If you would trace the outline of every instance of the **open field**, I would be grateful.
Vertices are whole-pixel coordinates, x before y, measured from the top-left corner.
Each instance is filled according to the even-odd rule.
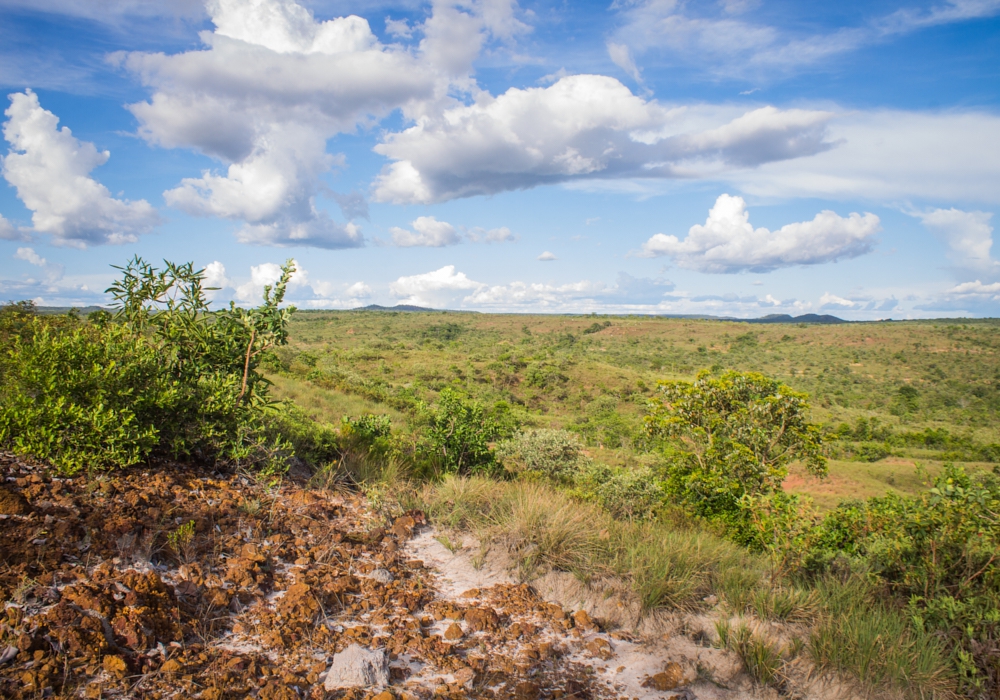
[[[582,435],[595,459],[620,466],[643,458],[642,415],[659,379],[692,379],[699,370],[759,371],[809,395],[813,419],[829,434],[830,478],[821,481],[794,471],[786,485],[789,491],[811,495],[822,510],[847,497],[860,498],[892,492],[914,494],[950,460],[979,470],[997,458],[985,448],[1000,441],[1000,427],[995,417],[1000,406],[1000,321],[889,322],[833,325],[755,325],[733,322],[645,317],[485,315],[447,312],[305,312],[293,316],[290,344],[279,352],[284,371],[273,375],[275,397],[291,399],[315,417],[336,423],[344,416],[370,412],[389,415],[395,425],[405,429],[418,402],[433,402],[443,387],[458,387],[486,403],[507,402],[529,426],[566,428]]]

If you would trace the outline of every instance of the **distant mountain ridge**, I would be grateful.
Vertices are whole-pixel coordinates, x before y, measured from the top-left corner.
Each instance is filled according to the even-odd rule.
[[[374,304],[368,305],[368,306],[351,309],[353,311],[393,311],[416,312],[437,312],[441,310],[412,305],[402,304],[390,307]]]
[[[836,324],[849,323],[849,321],[830,315],[806,314],[794,317],[787,314],[771,314],[763,317],[752,319],[743,319],[731,318],[726,320],[741,321],[751,323],[759,323],[763,324],[776,323],[800,323],[823,324]]]
[[[797,323],[822,324],[842,324],[851,322],[832,315],[806,314],[794,317],[787,314],[772,314],[757,318],[746,318],[728,317],[697,314],[648,314],[652,316],[660,316],[670,318],[678,318],[740,322],[762,324]],[[476,311],[466,310],[447,310],[422,307],[414,305],[402,304],[390,307],[374,304],[350,310],[355,311],[390,312],[481,313]],[[107,311],[111,310],[99,306],[77,307],[51,307],[39,306],[38,312],[44,314],[54,314],[67,313],[73,308],[82,315],[86,315],[91,312],[101,310]],[[618,314],[601,314],[612,317]],[[578,314],[583,317],[591,314]]]

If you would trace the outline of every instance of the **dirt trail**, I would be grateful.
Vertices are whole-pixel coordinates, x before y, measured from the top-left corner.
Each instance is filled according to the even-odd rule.
[[[490,698],[520,700],[572,698],[705,698],[766,697],[774,692],[753,690],[729,654],[712,648],[701,633],[669,634],[654,644],[604,626],[594,605],[589,610],[553,602],[499,570],[474,566],[470,551],[448,552],[416,511],[387,522],[356,495],[313,490],[292,479],[270,489],[242,475],[168,464],[93,478],[53,479],[42,466],[0,453],[0,665],[0,698],[111,698],[120,697],[290,700],[300,698]],[[354,644],[388,652],[392,680],[388,689],[324,690],[324,678],[333,656]]]

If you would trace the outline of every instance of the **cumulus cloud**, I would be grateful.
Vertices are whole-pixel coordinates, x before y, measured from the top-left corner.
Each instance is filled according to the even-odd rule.
[[[325,153],[328,138],[372,124],[399,107],[407,118],[416,119],[455,101],[450,89],[472,90],[471,64],[489,38],[507,39],[525,28],[515,17],[517,4],[511,0],[482,0],[470,3],[435,2],[432,14],[420,27],[424,37],[417,48],[381,44],[365,19],[354,15],[321,21],[294,0],[208,0],[206,7],[215,29],[201,34],[205,48],[172,55],[148,53],[119,54],[115,59],[153,91],[151,98],[128,107],[140,122],[139,134],[153,145],[196,149],[223,162],[227,170],[185,179],[165,194],[168,204],[191,214],[242,220],[246,225],[238,237],[243,242],[340,248],[364,244],[358,229],[333,222],[316,204],[317,195],[326,190],[320,178],[344,160]],[[333,195],[347,219],[367,218],[367,205],[356,197]],[[406,32],[404,25],[390,24],[390,31]]]
[[[553,253],[549,251],[545,251],[538,256],[536,260],[543,261],[554,261],[558,259]]]
[[[250,268],[250,279],[246,282],[235,287],[235,298],[242,302],[254,304],[261,300],[265,286],[272,286],[281,279],[281,265],[274,263],[264,263]],[[293,260],[296,269],[289,281],[288,292],[292,292],[297,287],[304,287],[308,282],[308,273],[297,262]],[[224,267],[221,274],[225,275]]]
[[[135,242],[140,234],[150,231],[160,221],[157,212],[146,200],[131,201],[114,198],[106,187],[88,175],[93,169],[107,162],[110,156],[109,151],[98,151],[94,144],[76,139],[67,127],[58,128],[58,116],[41,107],[36,93],[28,90],[10,95],[11,105],[4,113],[9,118],[2,129],[11,149],[3,160],[3,176],[16,190],[19,198],[32,213],[33,230],[37,232],[51,234],[55,244],[82,247],[95,244]]]
[[[63,278],[64,272],[64,267],[58,264],[50,263],[42,257],[31,247],[19,247],[16,251],[13,257],[16,259],[22,260],[42,269],[46,282],[51,284]]]
[[[1000,283],[984,284],[979,280],[975,281],[962,283],[949,290],[948,294],[966,295],[970,294],[975,295],[987,295],[1000,294]]]
[[[683,241],[672,235],[656,234],[643,244],[641,255],[648,257],[668,255],[681,267],[712,273],[734,273],[744,271],[764,272],[783,267],[821,263],[859,256],[871,251],[874,241],[873,235],[881,230],[879,218],[873,214],[850,214],[846,219],[829,210],[821,212],[811,221],[788,224],[773,232],[765,228],[752,228],[744,199],[724,194],[719,196],[704,225],[693,225]]]
[[[315,279],[300,263],[295,262],[296,269],[286,290],[285,302],[306,308],[351,308],[357,306],[358,300],[369,297],[373,291],[368,285],[361,281],[350,284]],[[216,303],[232,300],[239,304],[254,305],[260,303],[265,285],[273,285],[280,279],[281,265],[269,262],[250,267],[250,278],[237,278],[230,275],[221,261],[213,261],[204,268],[205,286],[218,288],[208,293],[209,299]]]
[[[480,289],[485,285],[467,278],[466,273],[458,272],[454,265],[447,265],[434,271],[410,276],[402,276],[390,285],[390,293],[403,303],[421,306],[441,306],[446,305],[455,298],[457,292]]]
[[[362,299],[370,297],[372,294],[372,290],[370,286],[363,282],[356,282],[356,283],[349,285],[345,291],[347,296],[353,299]]]
[[[932,312],[943,312],[996,316],[1000,313],[1000,282],[985,283],[978,279],[974,281],[960,283],[927,302],[914,306],[918,310]]]
[[[201,34],[207,48],[174,55],[133,53],[118,57],[124,66],[154,91],[150,100],[129,106],[140,123],[139,134],[153,145],[193,148],[229,164],[224,174],[207,172],[165,193],[167,203],[191,214],[243,220],[247,225],[240,238],[245,242],[337,248],[361,245],[364,241],[356,228],[334,222],[315,205],[323,174],[343,160],[325,153],[327,138],[384,115],[410,100],[429,99],[434,96],[435,74],[406,51],[380,45],[365,19],[353,16],[318,22],[307,9],[289,0],[256,0],[248,4],[231,0],[212,0],[207,6],[216,31]],[[339,201],[350,219],[366,212],[355,202]]]
[[[394,20],[387,16],[385,19],[385,27],[388,34],[395,37],[403,39],[408,39],[412,38],[412,29],[406,20]]]
[[[412,231],[398,227],[390,227],[394,245],[401,247],[442,247],[461,243],[461,238],[454,226],[447,222],[439,221],[434,216],[422,216],[414,220],[411,224],[414,230]]]
[[[833,307],[842,308],[852,308],[856,306],[855,302],[845,298],[826,292],[821,297],[819,301],[820,307],[822,309],[828,309]]]
[[[375,201],[399,203],[426,203],[589,178],[692,178],[818,153],[833,146],[825,138],[825,123],[834,115],[821,111],[765,107],[747,112],[729,107],[669,107],[640,98],[614,78],[596,75],[575,75],[544,88],[512,89],[497,97],[447,109],[437,116],[428,115],[406,130],[388,134],[375,150],[394,161],[385,167],[375,182]]]
[[[992,271],[1000,268],[1000,264],[991,257],[993,227],[989,224],[993,214],[989,212],[977,211],[965,211],[955,208],[937,209],[912,214],[920,218],[925,227],[946,243],[949,249],[949,257],[958,265],[965,268],[986,271]]]

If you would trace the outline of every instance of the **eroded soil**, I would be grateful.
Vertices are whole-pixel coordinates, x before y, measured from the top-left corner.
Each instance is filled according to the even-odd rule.
[[[289,700],[299,698],[513,698],[616,698],[628,689],[607,679],[618,645],[631,645],[627,635],[606,632],[588,614],[543,601],[530,586],[504,582],[460,592],[439,592],[439,575],[406,552],[406,542],[425,525],[421,512],[411,512],[391,520],[376,513],[357,495],[312,489],[292,479],[270,488],[240,474],[170,464],[95,477],[53,478],[42,466],[0,453],[0,644],[0,697],[120,697]],[[389,689],[324,690],[323,680],[333,655],[353,644],[386,649],[392,662]],[[685,670],[665,662],[643,682],[654,697],[693,696],[683,689]]]

